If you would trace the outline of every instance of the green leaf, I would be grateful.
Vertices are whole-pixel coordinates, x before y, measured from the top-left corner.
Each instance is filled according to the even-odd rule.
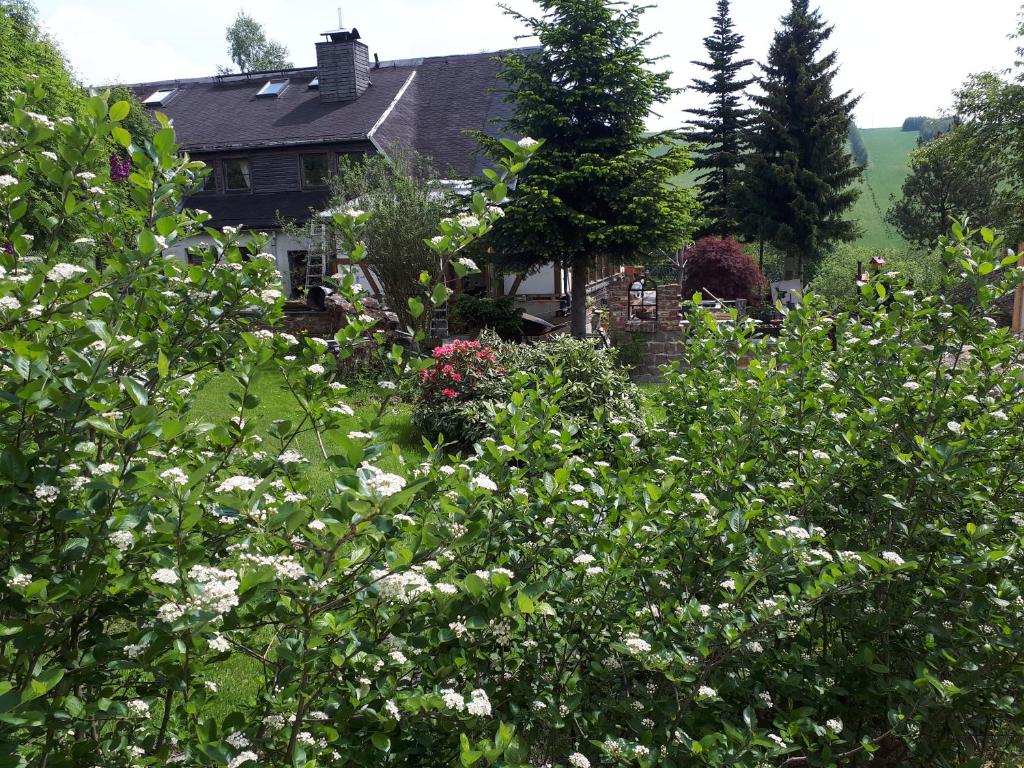
[[[371,740],[375,748],[385,753],[390,751],[391,745],[390,738],[384,733],[375,733],[371,736]]]
[[[159,377],[162,379],[167,377],[169,373],[169,360],[161,349],[158,353],[158,365],[157,365]]]
[[[153,139],[153,143],[157,150],[162,154],[169,154],[173,151],[175,142],[175,135],[173,129],[169,128],[164,128],[157,132]]]
[[[127,148],[131,146],[132,142],[131,134],[125,129],[119,126],[113,126],[111,130],[112,139],[121,146]]]
[[[516,600],[519,611],[524,614],[533,614],[535,611],[535,604],[532,598],[524,592],[521,591],[517,593]]]
[[[415,297],[410,297],[407,302],[410,313],[414,318],[419,318],[423,313],[425,311],[423,302],[419,299]]]
[[[432,294],[432,301],[435,306],[440,306],[445,304],[451,295],[451,291],[445,286],[439,283],[434,288]]]
[[[118,101],[109,108],[109,118],[113,121],[118,122],[127,117],[130,111],[130,104],[126,101]]]
[[[124,375],[120,380],[121,385],[137,405],[144,405],[148,404],[148,393],[143,385],[133,378]]]

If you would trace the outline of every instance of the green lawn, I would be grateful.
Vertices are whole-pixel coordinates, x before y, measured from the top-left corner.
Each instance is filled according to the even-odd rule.
[[[302,420],[302,413],[279,379],[269,377],[257,382],[253,392],[262,400],[250,417],[263,434],[274,420],[288,419],[296,423]],[[390,405],[384,416],[380,434],[384,442],[394,445],[413,464],[423,461],[426,455],[421,441],[411,424],[411,406],[403,403]],[[198,418],[215,423],[223,422],[236,415],[227,394],[236,387],[229,376],[223,375],[207,383],[198,394],[194,413]],[[354,388],[345,396],[345,400],[355,411],[355,415],[343,422],[343,431],[363,431],[376,414],[380,404],[376,394],[363,389]],[[334,487],[314,434],[310,432],[300,436],[295,447],[310,461],[309,470],[315,489],[327,493]],[[377,463],[383,469],[393,470],[399,465],[398,452],[382,456]],[[339,433],[326,433],[325,446],[329,454],[337,445],[334,439]]]
[[[891,203],[891,196],[899,197],[903,183],[909,172],[909,153],[916,147],[918,132],[904,132],[899,128],[877,128],[860,130],[869,154],[869,162],[865,173],[862,193],[852,212],[852,217],[862,226],[863,234],[855,244],[873,248],[902,247],[908,244],[885,223],[884,216]]]

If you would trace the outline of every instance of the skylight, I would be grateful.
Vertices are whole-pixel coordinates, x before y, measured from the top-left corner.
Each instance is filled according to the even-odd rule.
[[[176,89],[172,88],[167,89],[159,89],[146,98],[143,102],[144,105],[149,106],[161,106],[174,94]]]
[[[269,80],[260,90],[257,94],[257,96],[264,97],[276,97],[284,90],[288,83],[288,80]]]

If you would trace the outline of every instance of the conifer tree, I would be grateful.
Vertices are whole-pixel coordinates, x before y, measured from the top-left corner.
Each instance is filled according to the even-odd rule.
[[[677,251],[692,233],[697,205],[692,193],[668,182],[692,166],[686,148],[672,143],[665,152],[666,136],[647,134],[646,121],[654,105],[666,102],[674,92],[668,83],[669,73],[655,71],[639,24],[644,7],[617,0],[538,0],[543,16],[531,17],[505,10],[524,23],[540,42],[540,51],[508,57],[501,77],[511,86],[507,99],[515,108],[505,127],[514,134],[545,142],[519,177],[516,192],[485,241],[492,262],[502,269],[524,273],[554,262],[572,272],[571,330],[576,337],[585,334],[587,272],[599,257],[615,263],[636,264]],[[480,137],[485,146],[494,142]]]
[[[746,158],[743,174],[742,208],[747,238],[772,244],[785,255],[785,278],[810,279],[828,244],[853,240],[857,235],[857,225],[843,217],[860,195],[856,183],[863,170],[854,164],[847,142],[850,121],[858,100],[850,92],[834,93],[834,83],[838,70],[836,52],[821,53],[834,28],[824,22],[819,11],[809,9],[809,0],[792,0],[792,5],[772,43],[760,82],[763,94],[753,97],[758,108],[749,136],[751,152]]]
[[[698,196],[709,223],[703,228],[704,234],[724,236],[738,232],[736,190],[745,144],[745,130],[751,111],[744,107],[745,89],[754,82],[754,78],[742,78],[741,73],[754,62],[750,59],[736,59],[743,45],[743,36],[733,31],[729,0],[717,0],[717,14],[712,19],[715,31],[703,40],[709,55],[709,62],[691,62],[707,71],[707,79],[693,79],[692,89],[709,97],[707,106],[687,111],[696,116],[690,123],[691,129],[687,135],[688,140],[703,147],[694,160],[700,184]]]

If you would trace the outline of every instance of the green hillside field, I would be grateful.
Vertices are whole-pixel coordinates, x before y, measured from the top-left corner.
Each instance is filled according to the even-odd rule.
[[[865,173],[862,193],[852,212],[852,216],[862,227],[862,236],[856,244],[873,248],[902,247],[908,244],[884,222],[885,213],[891,204],[891,196],[899,197],[903,183],[909,172],[909,153],[915,148],[918,137],[918,132],[904,132],[897,128],[860,129],[860,133],[868,149],[869,161]]]

